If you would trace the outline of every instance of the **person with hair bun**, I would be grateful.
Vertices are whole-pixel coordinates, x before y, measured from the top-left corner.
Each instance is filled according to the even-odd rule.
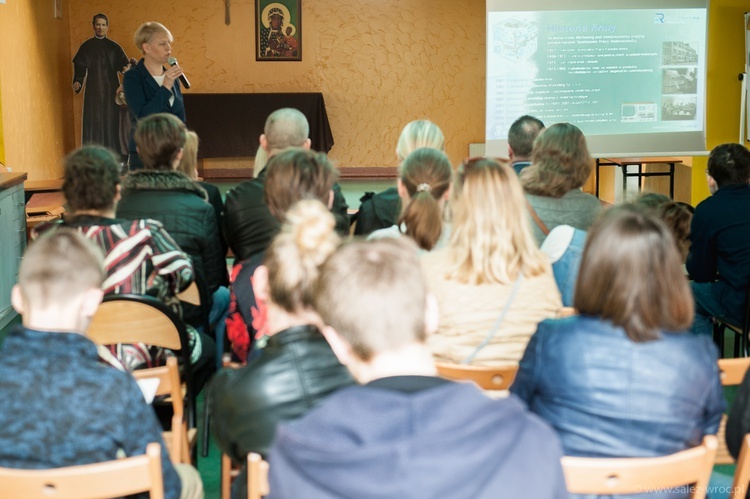
[[[412,238],[422,250],[429,251],[446,245],[451,226],[444,222],[444,209],[451,190],[452,168],[448,159],[443,152],[428,148],[420,148],[410,154],[402,164],[397,188],[404,207],[397,224],[390,227],[373,232],[367,239],[375,239],[383,237],[397,237],[404,234]]]
[[[283,223],[286,217],[286,212],[297,202],[304,199],[316,199],[330,208],[335,202],[334,187],[338,174],[325,155],[303,148],[289,148],[281,152],[275,153],[270,160],[264,175],[264,208],[273,217],[277,224]],[[263,337],[267,327],[264,301],[255,295],[252,283],[255,272],[264,261],[265,250],[235,264],[231,273],[231,288],[229,316],[226,322],[228,335],[234,356],[242,362],[246,361],[255,341]]]
[[[429,288],[438,300],[441,325],[429,341],[436,359],[444,362],[492,365],[518,362],[528,341],[540,320],[555,316],[562,304],[549,261],[536,245],[531,234],[522,191],[517,175],[507,162],[481,158],[465,161],[459,170],[451,198],[452,229],[448,246],[423,255],[421,260]]]
[[[360,199],[361,203],[358,212],[354,217],[354,235],[366,236],[379,229],[392,229],[394,223],[397,230],[399,226],[399,216],[402,211],[403,197],[396,186],[376,194],[368,192]],[[401,132],[396,149],[396,155],[399,163],[403,163],[408,156],[417,149],[424,148],[434,149],[445,153],[445,138],[440,128],[434,123],[428,120],[416,120],[407,124]]]
[[[264,303],[267,315],[266,346],[241,369],[220,371],[214,378],[210,390],[212,432],[220,448],[238,463],[244,462],[249,451],[265,455],[271,443],[278,422],[298,418],[339,388],[353,383],[353,379],[346,368],[340,364],[321,332],[322,320],[313,307],[313,291],[320,267],[341,242],[335,231],[335,218],[319,200],[307,199],[298,202],[286,213],[286,221],[266,252],[263,264],[256,269],[252,278],[252,286],[256,298]],[[234,497],[246,497],[246,478],[240,477],[235,482],[242,490],[235,490]]]
[[[660,219],[641,208],[626,205],[606,210],[592,227],[587,237],[575,292],[574,304],[580,315],[541,322],[529,343],[510,391],[525,401],[531,410],[552,425],[559,435],[566,455],[589,457],[649,457],[671,454],[700,444],[704,435],[717,433],[725,404],[717,363],[718,352],[710,337],[688,334],[693,317],[693,302],[688,282],[681,268],[681,259],[668,228]],[[661,493],[646,497],[664,497]],[[677,493],[668,497],[686,497]]]

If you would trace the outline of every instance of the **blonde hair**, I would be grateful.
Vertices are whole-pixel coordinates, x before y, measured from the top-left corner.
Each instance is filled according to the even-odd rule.
[[[102,250],[74,229],[57,228],[44,234],[29,246],[22,261],[18,276],[18,283],[24,300],[32,307],[46,308],[51,305],[65,305],[92,288],[100,288],[105,278]]]
[[[364,242],[359,241],[344,244],[328,258],[321,268],[314,295],[316,309],[325,323],[331,326],[351,346],[353,351],[361,360],[368,361],[378,353],[397,350],[402,347],[416,342],[423,343],[426,339],[425,311],[427,302],[427,291],[415,244],[409,238],[385,238]]]
[[[143,52],[142,44],[150,42],[154,35],[159,34],[165,34],[171,43],[173,41],[173,37],[170,31],[163,25],[157,22],[147,22],[140,25],[137,29],[134,35],[134,42],[137,48],[142,52]]]
[[[268,269],[270,294],[271,300],[286,311],[292,313],[312,308],[313,302],[313,287],[318,277],[319,268],[326,259],[336,248],[341,241],[335,231],[335,219],[328,209],[318,200],[307,199],[298,202],[290,208],[280,232],[273,240],[266,254],[265,264]]]
[[[396,150],[397,157],[401,162],[415,150],[421,148],[430,148],[445,152],[445,139],[442,131],[437,125],[428,120],[416,120],[407,124],[402,131],[399,138]]]
[[[197,133],[191,130],[187,130],[185,142],[183,146],[183,155],[176,169],[180,171],[193,180],[197,180],[197,159],[199,140]]]
[[[589,153],[584,135],[578,127],[569,123],[557,123],[547,128],[541,132],[534,142],[531,158],[532,164],[522,170],[520,178],[524,188],[529,194],[559,198],[572,189],[581,188],[591,174],[593,167],[592,159]]]
[[[414,239],[421,248],[428,251],[432,249],[439,238],[442,231],[442,210],[439,202],[450,187],[452,176],[452,168],[448,159],[445,154],[437,150],[428,148],[420,148],[410,154],[401,166],[400,179],[409,196],[409,200],[405,203],[403,211],[398,221],[399,226],[403,223],[406,227],[406,234]]]
[[[514,282],[522,272],[526,277],[537,276],[549,268],[547,257],[539,250],[531,233],[523,191],[514,171],[505,160],[480,159],[469,162],[459,170],[451,204],[453,212],[453,222],[449,248],[451,265],[447,278],[469,284],[497,283],[506,284]]]

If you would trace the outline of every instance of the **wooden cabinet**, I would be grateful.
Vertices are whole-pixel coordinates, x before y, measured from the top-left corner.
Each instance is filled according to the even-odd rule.
[[[11,305],[10,295],[12,287],[16,284],[18,272],[26,241],[26,232],[24,182],[27,176],[25,173],[0,173],[0,329],[6,326],[16,315]]]

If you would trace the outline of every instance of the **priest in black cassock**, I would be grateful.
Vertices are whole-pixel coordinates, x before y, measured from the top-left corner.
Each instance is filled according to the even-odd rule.
[[[77,94],[85,86],[83,112],[82,145],[96,143],[107,147],[121,154],[119,133],[120,107],[115,101],[116,91],[120,84],[118,75],[129,62],[128,58],[120,45],[106,37],[109,28],[107,15],[99,13],[94,16],[92,21],[95,36],[83,42],[73,59],[74,69],[73,89]]]

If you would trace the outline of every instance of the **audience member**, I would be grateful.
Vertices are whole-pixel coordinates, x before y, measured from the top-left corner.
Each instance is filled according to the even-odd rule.
[[[457,383],[437,378],[433,360],[424,340],[438,326],[435,302],[428,297],[414,244],[404,237],[346,244],[325,261],[312,297],[325,325],[323,332],[334,352],[362,386],[341,388],[297,421],[279,424],[270,452],[270,498],[396,497],[403,498],[444,497],[476,498],[519,497],[530,499],[568,498],[560,464],[561,450],[552,430],[531,415],[515,397],[501,400],[488,399],[473,383]]]
[[[227,193],[225,203],[225,214],[224,229],[230,247],[238,263],[264,251],[279,230],[279,222],[269,211],[264,194],[264,187],[270,164],[264,166],[256,178],[241,183]],[[304,114],[294,108],[282,108],[270,114],[266,121],[264,131],[260,138],[260,144],[270,161],[275,155],[290,147],[310,149],[309,124]],[[348,234],[349,222],[346,202],[337,183],[334,188],[334,199],[332,211],[337,221],[337,231],[342,235]]]
[[[149,442],[160,443],[165,498],[203,498],[203,489],[198,471],[188,465],[172,465],[155,415],[131,376],[99,362],[96,347],[84,334],[102,298],[101,286],[105,278],[101,252],[94,244],[75,231],[60,229],[42,236],[28,248],[20,268],[17,285],[13,288],[11,297],[14,308],[22,314],[23,326],[16,327],[5,339],[0,350],[0,395],[4,402],[0,417],[0,466],[9,468],[44,469],[87,464],[115,460],[123,453],[127,456],[144,454]]]
[[[576,282],[579,269],[587,232],[565,224],[556,226],[546,237],[541,245],[540,250],[547,255],[551,263],[554,277],[562,298],[563,307],[573,307],[573,302]]]
[[[744,321],[745,300],[750,282],[750,219],[747,215],[750,205],[750,151],[741,144],[723,144],[713,149],[708,160],[708,186],[712,195],[697,205],[691,224],[691,245],[686,264],[687,271],[693,280],[692,287],[696,310],[693,333],[712,335],[712,316],[741,326]]]
[[[100,146],[86,146],[66,156],[64,164],[63,190],[69,209],[63,220],[37,226],[30,235],[34,240],[41,234],[62,227],[75,229],[96,243],[105,256],[104,260],[106,277],[102,286],[105,294],[132,294],[152,296],[169,306],[179,316],[183,315],[180,303],[176,295],[188,287],[193,280],[193,268],[190,260],[157,220],[143,219],[131,221],[116,218],[115,213],[121,194],[118,160],[111,151]],[[113,346],[110,351],[131,370],[159,365],[164,361],[162,349],[141,344]]]
[[[750,432],[750,369],[746,373],[740,386],[728,415],[725,434],[727,448],[734,459],[738,459],[743,440],[746,434]]]
[[[255,297],[266,304],[268,327],[267,331],[268,341],[259,354],[239,370],[227,369],[217,374],[212,382],[210,394],[212,433],[221,449],[239,463],[244,463],[248,452],[267,453],[278,422],[298,418],[338,388],[352,384],[353,380],[346,368],[339,363],[320,331],[322,321],[313,307],[312,289],[321,264],[337,247],[339,239],[334,230],[335,220],[327,208],[317,200],[303,200],[293,206],[287,214],[286,221],[266,252],[264,264],[256,269],[252,281]],[[235,481],[236,497],[247,497],[245,473]]]
[[[684,264],[689,252],[690,244],[690,227],[693,211],[690,205],[673,201],[667,196],[662,194],[649,192],[641,195],[635,199],[634,204],[651,211],[651,213],[662,219],[670,230],[676,243]]]
[[[422,264],[430,290],[437,297],[440,313],[440,329],[429,340],[437,360],[457,363],[494,364],[518,361],[538,322],[555,315],[561,307],[561,299],[547,258],[536,245],[531,235],[521,186],[515,173],[507,164],[488,159],[468,160],[459,171],[451,205],[453,215],[452,232],[448,246],[423,255]]]
[[[194,352],[194,360],[200,352],[201,364],[207,360],[215,361],[215,346],[205,329],[205,324],[213,325],[225,316],[229,301],[228,281],[225,258],[221,248],[220,237],[214,210],[208,203],[206,192],[181,172],[175,170],[181,158],[186,137],[186,128],[182,122],[170,114],[155,114],[140,120],[135,137],[144,169],[132,172],[123,179],[124,191],[116,212],[119,217],[128,219],[151,218],[159,220],[167,231],[191,258],[194,268],[203,303],[198,307],[183,305],[185,320],[199,331],[202,348]],[[211,372],[207,369],[194,368],[194,373],[198,381]]]
[[[380,193],[376,194],[368,192],[360,199],[361,203],[358,212],[354,217],[356,224],[354,228],[354,235],[367,235],[379,229],[389,228],[396,224],[402,211],[402,197],[396,187],[391,187]],[[407,124],[401,132],[396,149],[397,158],[400,164],[413,152],[420,148],[430,148],[445,152],[445,139],[443,133],[437,125],[428,120],[416,120]]]
[[[334,197],[333,189],[337,177],[337,173],[324,154],[298,148],[292,148],[274,155],[269,163],[264,181],[264,206],[278,223],[284,222],[286,210],[302,199],[316,199],[329,207]],[[227,322],[227,331],[234,353],[239,360],[245,361],[255,341],[264,337],[268,326],[265,315],[266,303],[254,295],[252,283],[255,272],[264,260],[265,251],[236,264],[232,270],[230,312]]]
[[[445,154],[437,150],[429,148],[420,148],[409,155],[401,166],[397,187],[403,210],[397,224],[371,233],[368,239],[375,239],[383,237],[397,237],[404,234],[415,240],[420,248],[426,251],[445,246],[450,235],[450,224],[446,222],[444,215],[446,202],[449,197],[453,170]]]
[[[131,114],[131,126],[128,164],[130,171],[142,169],[144,165],[140,156],[135,136],[136,130],[139,120],[157,113],[170,113],[184,123],[186,119],[184,102],[180,87],[179,78],[184,72],[178,64],[169,64],[173,39],[171,32],[163,25],[157,22],[145,22],[139,26],[134,35],[134,43],[144,56],[123,75],[123,87],[128,108]]]
[[[529,343],[510,391],[528,403],[529,408],[551,424],[558,432],[566,455],[593,457],[640,457],[666,455],[700,444],[704,435],[716,433],[725,406],[717,365],[717,351],[710,338],[686,334],[692,319],[693,306],[688,284],[681,270],[680,258],[668,229],[661,220],[632,205],[608,209],[589,230],[576,288],[574,304],[580,315],[542,322]]]
[[[533,221],[532,230],[537,244],[541,244],[549,231],[558,225],[566,224],[581,230],[587,230],[596,218],[601,209],[600,201],[592,195],[582,192],[581,188],[591,174],[593,163],[588,151],[585,138],[580,129],[569,123],[557,123],[544,130],[535,140],[532,155],[532,165],[523,169],[520,178],[525,190],[529,212]]]
[[[531,164],[531,157],[533,145],[536,138],[545,128],[544,123],[540,120],[532,116],[524,115],[515,120],[508,131],[508,154],[512,167],[519,176],[523,169]]]

